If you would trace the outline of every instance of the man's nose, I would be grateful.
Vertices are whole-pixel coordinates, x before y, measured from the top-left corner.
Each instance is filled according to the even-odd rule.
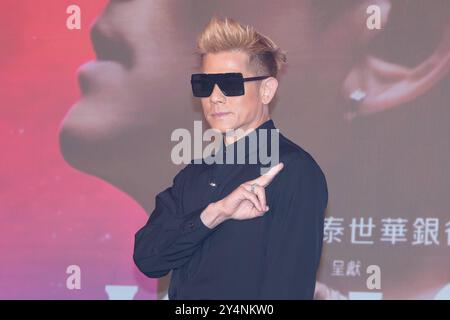
[[[225,100],[225,96],[217,84],[215,84],[212,92],[210,96],[210,101],[213,103],[224,102]]]
[[[132,66],[134,57],[132,50],[130,45],[124,36],[120,34],[117,25],[115,25],[112,16],[108,16],[105,11],[95,22],[91,27],[90,32],[90,36],[96,56],[98,60],[109,60],[119,62],[128,68]]]

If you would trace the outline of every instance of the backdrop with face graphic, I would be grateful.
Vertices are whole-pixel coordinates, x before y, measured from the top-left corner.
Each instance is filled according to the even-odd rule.
[[[154,206],[154,196],[170,185],[173,177],[182,167],[172,163],[170,153],[175,144],[169,137],[176,128],[194,129],[194,120],[202,120],[200,102],[192,97],[189,80],[191,73],[198,71],[198,60],[194,54],[196,38],[213,14],[234,18],[268,36],[287,52],[288,64],[280,76],[276,98],[270,106],[272,118],[283,133],[314,156],[327,177],[329,196],[324,235],[324,250],[318,277],[316,298],[449,298],[450,270],[450,169],[450,111],[448,103],[450,96],[450,1],[326,0],[244,1],[157,0],[105,1],[20,1],[4,0],[0,13],[2,46],[0,50],[1,78],[0,138],[2,150],[0,160],[0,192],[1,240],[0,298],[41,299],[104,299],[113,298],[156,299],[164,296],[170,275],[158,281],[144,277],[134,265],[132,258],[134,234],[146,221]],[[78,8],[80,12],[81,29],[71,29],[66,26],[75,21]],[[379,266],[380,284],[372,276]],[[96,58],[102,61],[85,63]]]

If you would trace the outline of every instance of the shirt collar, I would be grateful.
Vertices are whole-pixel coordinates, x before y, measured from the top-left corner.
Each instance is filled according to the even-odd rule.
[[[270,131],[272,129],[277,129],[272,119],[269,119],[250,132],[246,135],[240,138],[236,141],[228,145],[225,145],[225,139],[223,139],[220,147],[216,154],[220,156],[223,151],[223,163],[227,162],[226,157],[227,153],[234,152],[234,160],[233,164],[236,164],[238,159],[238,150],[243,147],[238,145],[244,144],[245,148],[245,162],[246,164],[252,154],[259,162],[258,154],[254,155],[258,150],[262,146],[269,144],[269,151],[270,149],[271,134]],[[261,132],[261,131],[267,130],[265,137]],[[257,143],[249,143],[252,139],[252,141],[257,141]]]

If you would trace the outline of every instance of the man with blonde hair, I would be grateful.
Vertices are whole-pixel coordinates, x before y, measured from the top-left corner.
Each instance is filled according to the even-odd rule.
[[[278,88],[277,76],[286,59],[286,54],[269,38],[255,31],[253,27],[242,25],[233,19],[213,17],[197,40],[202,72],[191,75],[192,95],[200,98],[204,116],[210,126],[224,136],[218,153],[206,158],[194,160],[176,175],[171,186],[157,195],[155,208],[146,224],[135,235],[134,262],[147,277],[159,278],[173,271],[169,291],[169,299],[313,299],[316,273],[320,260],[322,245],[324,214],[328,199],[327,183],[322,170],[310,154],[279,132],[269,114],[269,106]],[[267,150],[276,161],[267,166]],[[218,160],[218,154],[225,155],[226,162]],[[245,163],[237,163],[239,159],[244,159]]]

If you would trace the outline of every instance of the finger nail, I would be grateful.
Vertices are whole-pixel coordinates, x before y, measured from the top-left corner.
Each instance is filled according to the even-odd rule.
[[[269,209],[269,206],[266,206],[266,211],[270,210]]]

